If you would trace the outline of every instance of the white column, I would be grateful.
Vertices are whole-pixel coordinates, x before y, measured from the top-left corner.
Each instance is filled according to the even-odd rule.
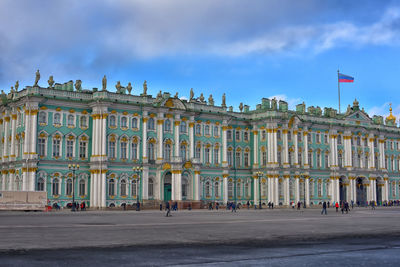
[[[307,175],[305,178],[305,187],[306,201],[306,205],[309,206],[310,204],[310,198],[309,183],[309,178]]]
[[[374,142],[374,136],[372,135],[373,136],[368,139],[369,153],[369,168],[375,168],[375,159]]]
[[[268,202],[273,202],[273,192],[272,183],[273,185],[272,181],[273,177],[272,179],[273,176],[269,175],[267,176],[268,190]]]
[[[254,168],[258,168],[259,164],[259,154],[258,137],[258,133],[257,128],[255,125],[253,129],[254,146],[253,150],[254,152],[253,156],[254,158],[253,163],[254,161]],[[226,152],[223,153],[226,155]]]
[[[37,116],[38,110],[32,110],[31,113],[31,128],[30,135],[31,139],[30,158],[36,158],[36,152],[37,134]]]
[[[295,199],[296,205],[300,200],[300,186],[299,182],[300,182],[299,176],[296,175],[295,178]]]
[[[142,198],[143,200],[147,200],[148,198],[148,184],[149,172],[149,168],[148,166],[144,166],[143,169],[143,174],[141,183],[142,187]],[[174,176],[172,173],[172,177]],[[172,183],[172,187],[173,189],[173,185]]]
[[[8,152],[9,144],[9,138],[10,118],[9,114],[6,114],[4,121],[5,126],[4,127],[4,137],[3,156],[3,162],[7,162],[9,157],[9,150]],[[30,138],[29,132],[26,132],[26,136],[25,138],[26,140]]]
[[[90,192],[89,190],[90,194],[89,192],[90,196],[89,194],[90,198],[90,207],[93,207],[94,205],[94,189],[93,191],[94,187],[93,183],[94,179],[94,175],[95,174],[91,173],[90,178]]]
[[[298,139],[297,135],[298,133],[297,129],[293,131],[293,135],[294,151],[294,164],[296,168],[301,167],[299,166],[298,151]]]
[[[286,168],[290,167],[289,162],[289,155],[288,138],[288,131],[287,129],[283,129],[282,131],[283,137],[283,166]]]
[[[157,152],[157,160],[162,160],[163,158],[163,125],[164,121],[163,118],[163,114],[158,114],[159,117],[157,121],[157,137],[158,141]]]
[[[348,190],[350,194],[348,200],[348,202],[355,201],[354,190],[355,178],[353,177],[349,177],[349,183]]]
[[[147,164],[147,123],[148,119],[147,117],[143,117],[142,134],[142,154],[143,162],[146,162]],[[162,140],[159,140],[157,141],[162,142]]]
[[[175,130],[174,131],[174,146],[175,150],[174,155],[176,157],[180,156],[179,149],[180,151],[180,133],[179,135],[180,116],[178,113],[176,116],[175,114],[175,119],[174,126]],[[180,197],[181,199],[181,194]]]
[[[308,161],[309,163],[308,156],[308,139],[307,137],[308,133],[306,129],[305,129],[303,133],[303,150],[304,160],[303,165],[305,169],[312,167],[310,165],[309,167]]]
[[[345,162],[344,167],[347,168],[351,168],[352,166],[352,150],[351,141],[352,137],[351,132],[347,131],[344,134],[343,138],[344,140],[344,160]]]
[[[30,111],[27,106],[25,112],[25,133],[23,151],[23,159],[25,159],[29,158],[29,144],[30,140],[29,136],[30,130]],[[3,158],[4,160],[4,155]],[[27,184],[26,187],[27,189]],[[27,182],[26,180],[25,182]]]
[[[385,141],[384,140],[384,136],[382,135],[380,135],[379,140],[379,148],[378,146],[379,150],[379,153],[380,167],[381,170],[385,169],[385,154],[384,145]]]
[[[106,124],[108,114],[103,114],[102,123],[102,128],[101,132],[102,136],[101,142],[102,150],[101,156],[102,154],[102,160],[107,160],[106,155],[107,157],[107,143],[106,139],[107,131],[107,122]]]
[[[274,205],[279,206],[279,204],[280,200],[279,202],[280,197],[279,190],[279,178],[277,174],[274,178],[274,187],[275,193],[274,191],[275,195],[274,193],[275,200],[274,201]]]
[[[336,167],[338,166],[338,160],[337,143],[337,134],[335,133],[331,133],[330,136],[330,165]]]
[[[189,149],[190,159],[191,161],[194,157],[194,126],[194,122],[190,121],[189,124]],[[224,134],[224,131],[223,132]]]
[[[227,174],[223,174],[223,198],[224,204],[225,206],[228,201],[228,176]]]
[[[253,198],[254,204],[254,205],[258,205],[260,200],[259,191],[259,187],[260,179],[262,179],[262,177],[258,177],[256,174],[254,177],[253,175],[254,181],[253,186],[254,196],[254,200]]]
[[[195,202],[200,200],[200,181],[199,177],[200,175],[200,171],[194,171],[194,195],[193,193]],[[223,178],[224,194],[224,202],[225,200],[225,185],[226,177]]]
[[[384,178],[384,197],[383,201],[389,201],[389,180],[388,178]]]
[[[16,157],[15,146],[16,126],[17,114],[12,114],[11,119],[12,117],[11,126],[11,147],[10,156],[9,160],[11,161],[15,161]]]
[[[175,200],[179,200],[178,201],[182,200],[182,194],[181,190],[182,188],[181,183],[182,171],[180,170],[176,170],[175,173],[175,190],[176,196]]]
[[[277,129],[274,129],[273,132],[273,148],[274,156],[273,154],[274,160],[274,162],[276,166],[278,161],[277,144]]]
[[[9,171],[8,178],[9,178],[8,191],[17,191],[18,189],[19,188],[14,188],[14,181],[15,177],[14,173],[10,173]]]
[[[267,131],[267,136],[268,142],[267,146],[268,158],[268,164],[272,164],[274,163],[273,150],[273,140],[272,136],[273,130],[272,128],[268,128]],[[269,182],[268,183],[269,185]],[[268,190],[269,192],[269,189]]]
[[[284,175],[284,205],[288,206],[290,203],[290,195],[289,180],[290,176],[288,175]]]
[[[106,207],[106,188],[107,184],[106,179],[106,173],[103,171],[104,172],[99,175],[101,177],[99,177],[101,180],[101,207]]]

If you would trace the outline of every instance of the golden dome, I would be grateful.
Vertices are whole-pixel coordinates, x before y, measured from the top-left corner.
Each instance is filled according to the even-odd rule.
[[[385,119],[387,120],[391,120],[396,121],[396,117],[392,115],[392,111],[391,102],[390,105],[390,110],[389,108],[390,112],[390,115]]]

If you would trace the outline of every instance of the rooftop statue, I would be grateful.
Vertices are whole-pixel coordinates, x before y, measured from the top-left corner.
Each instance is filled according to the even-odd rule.
[[[226,97],[225,92],[222,97],[222,107],[226,108]]]
[[[19,85],[19,81],[17,80],[15,84],[15,91],[18,92]]]
[[[10,93],[14,93],[14,88],[15,87],[11,86]]]
[[[49,88],[53,88],[54,82],[52,74],[49,78],[48,82],[49,86]]]
[[[240,112],[244,111],[243,110],[243,103],[241,102],[239,106]]]
[[[178,93],[177,91],[174,97],[177,98],[178,98]]]
[[[81,87],[82,81],[80,80],[76,80],[75,84],[75,88],[77,92],[81,92],[82,90],[82,85]]]
[[[143,95],[146,96],[147,94],[147,81],[145,80],[143,84]]]
[[[131,94],[132,88],[131,82],[129,82],[127,87],[126,87],[129,94]]]
[[[38,82],[40,79],[40,74],[39,70],[37,70],[35,80],[34,86],[38,86]]]
[[[107,87],[107,79],[105,74],[102,80],[102,90],[105,91],[106,91]]]
[[[161,89],[157,95],[156,100],[157,101],[158,101],[162,99],[162,92]]]
[[[199,99],[201,103],[205,103],[205,100],[203,99],[205,99],[203,95],[203,94],[202,92],[199,98]]]
[[[212,96],[212,95],[211,93],[208,99],[209,105],[213,105],[212,106],[214,105],[214,100]]]
[[[191,88],[190,92],[190,96],[189,101],[192,101],[194,97],[194,95],[193,88]]]
[[[125,89],[120,83],[120,82],[119,80],[115,86],[117,90],[117,93],[120,94],[125,94]]]

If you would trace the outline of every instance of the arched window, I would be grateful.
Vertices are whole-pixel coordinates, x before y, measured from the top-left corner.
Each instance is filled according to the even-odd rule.
[[[74,126],[75,125],[74,120],[74,115],[70,114],[69,116],[68,114],[68,126]]]
[[[261,183],[261,195],[262,197],[266,197],[267,195],[267,184],[265,180]]]
[[[40,113],[39,111],[39,123],[42,124],[46,124],[47,122],[47,117],[46,112],[41,111]]]
[[[171,145],[168,143],[167,142],[164,146],[164,156],[165,160],[169,161],[171,158]]]
[[[68,138],[66,142],[66,157],[68,158],[72,158],[74,153],[74,139],[75,137],[71,135],[69,136],[68,137]]]
[[[318,182],[318,196],[322,196],[322,183],[320,179]]]
[[[44,185],[45,183],[43,178],[39,178],[37,184],[37,191],[44,191]]]
[[[186,123],[185,121],[182,121],[180,125],[180,133],[186,133],[187,132],[187,128]]]
[[[204,153],[205,152],[204,156],[205,160],[205,163],[208,164],[210,163],[210,149],[209,147],[205,147]]]
[[[109,126],[112,127],[116,127],[116,118],[113,114],[111,117],[110,115]]]
[[[219,127],[218,126],[214,126],[214,136],[217,137],[219,136]]]
[[[126,180],[124,179],[122,179],[120,183],[120,195],[122,196],[126,196],[127,194],[127,189],[126,191],[127,187]]]
[[[148,130],[154,130],[154,119],[152,118],[151,117],[148,121],[148,127],[147,125]]]
[[[59,125],[61,124],[61,117],[60,113],[55,113],[54,118],[54,124]]]
[[[82,178],[79,182],[79,194],[80,196],[84,196],[86,194],[85,187],[85,180],[83,179]]]
[[[342,167],[342,153],[338,153],[338,166],[341,167]]]
[[[186,154],[187,152],[186,145],[182,144],[180,147],[180,156],[184,162],[185,160],[186,162]]]
[[[132,197],[137,197],[137,182],[136,180],[132,180],[131,191]]]
[[[135,138],[132,142],[132,149],[131,156],[132,160],[137,160],[138,158],[138,146],[137,141]]]
[[[310,196],[314,196],[314,192],[315,194],[314,189],[314,181],[313,180],[309,182],[309,192]]]
[[[46,142],[47,138],[45,136],[39,135],[42,136],[38,138],[38,153],[39,157],[44,157],[46,154]]]
[[[115,194],[115,181],[114,179],[110,179],[109,182],[108,191],[108,195],[110,196],[114,196]]]
[[[228,183],[228,197],[229,199],[233,198],[233,184],[230,180]]]
[[[149,178],[148,183],[148,197],[152,198],[154,195],[154,183],[152,178]]]
[[[81,116],[80,119],[80,127],[83,128],[87,128],[87,120],[86,116]]]
[[[329,196],[331,195],[330,190],[330,183],[329,179],[326,183],[326,189],[325,187],[326,192],[326,195]]]
[[[126,160],[127,158],[127,146],[128,144],[126,138],[124,140],[124,137],[121,141],[120,146],[120,151],[121,149],[120,153],[121,151],[120,157],[122,160]]]
[[[116,157],[115,148],[115,138],[111,138],[109,142],[109,157],[113,159],[117,158]]]
[[[219,182],[217,182],[219,181],[215,182],[215,187],[214,192],[216,200],[218,197],[219,199],[219,190],[220,190],[219,186]]]
[[[282,180],[278,180],[278,187],[279,197],[282,196],[283,196],[283,181]]]
[[[247,181],[244,185],[244,195],[245,197],[249,197],[250,195],[249,188],[249,184]]]
[[[205,127],[205,135],[210,135],[210,127],[211,126],[207,125]]]
[[[164,123],[164,131],[167,132],[171,132],[171,121],[168,119],[166,119]]]
[[[210,198],[211,196],[210,183],[208,180],[205,184],[205,194],[206,198]]]
[[[132,128],[138,128],[137,119],[138,118],[132,118]]]
[[[59,195],[59,179],[57,178],[56,177],[53,181],[52,188],[52,192],[53,196],[55,196]]]
[[[237,184],[237,194],[238,198],[242,198],[242,184],[243,183],[239,182]]]
[[[148,154],[149,160],[154,160],[155,158],[154,147],[154,143],[150,142],[148,145]]]
[[[127,128],[127,118],[126,117],[122,117],[121,120],[121,127],[123,128]]]
[[[72,181],[72,179],[68,179],[66,185],[66,195],[68,195],[68,196],[72,195],[73,186]]]
[[[219,164],[219,149],[220,148],[216,147],[214,149],[214,164]]]
[[[197,123],[195,130],[195,134],[197,135],[201,135],[201,126],[198,124]]]
[[[294,183],[292,179],[290,179],[289,182],[289,186],[290,198],[294,198]]]

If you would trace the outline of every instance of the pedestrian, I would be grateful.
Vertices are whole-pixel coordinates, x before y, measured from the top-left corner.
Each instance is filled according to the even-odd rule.
[[[233,202],[232,205],[232,212],[236,212],[236,203]]]
[[[345,204],[345,208],[346,214],[348,214],[349,208],[349,204],[346,200]]]
[[[140,211],[140,203],[139,200],[136,204],[136,211]]]
[[[274,205],[272,201],[271,205],[272,209],[274,209]]]
[[[247,208],[249,211],[250,204],[249,200],[248,202],[247,200]]]
[[[335,204],[336,212],[338,212],[339,204],[337,201]]]
[[[268,207],[270,210],[271,206],[271,202],[268,202]]]
[[[170,215],[170,205],[168,201],[166,203],[166,208],[167,214],[166,212],[166,217],[171,216],[173,215]]]
[[[219,209],[219,203],[217,201],[216,205],[216,207],[215,205],[217,212]]]
[[[341,202],[341,206],[340,204],[342,214],[344,214],[344,210],[345,206],[344,202]]]
[[[322,207],[321,216],[324,212],[326,216],[327,214],[327,204],[324,200]]]
[[[213,207],[211,201],[209,204],[209,210],[213,210]]]
[[[327,202],[327,207],[330,208],[330,201]]]
[[[371,204],[372,210],[375,210],[375,202],[373,201],[371,201]]]
[[[163,209],[163,206],[161,202],[160,204],[160,211],[164,210]]]
[[[351,209],[355,208],[354,207],[354,202],[355,201],[351,200]]]
[[[295,207],[295,203],[293,202],[292,202],[292,209],[296,208]]]
[[[299,202],[301,201],[298,201],[297,206],[297,210],[300,210],[301,203]]]
[[[190,204],[189,202],[188,209],[189,211],[192,210],[191,202]]]

